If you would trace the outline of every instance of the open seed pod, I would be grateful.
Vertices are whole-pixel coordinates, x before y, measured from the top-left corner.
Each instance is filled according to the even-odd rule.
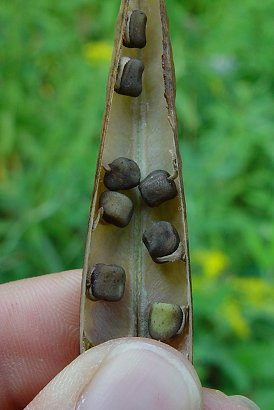
[[[86,247],[82,286],[81,315],[81,351],[113,338],[132,336],[140,336],[162,340],[192,358],[192,311],[190,273],[185,203],[177,136],[177,122],[175,108],[175,86],[172,56],[168,34],[168,25],[164,0],[147,1],[143,0],[122,0],[108,84],[106,106],[91,211]],[[104,184],[105,166],[120,157],[130,158],[138,164],[142,179],[156,170],[164,170],[166,174],[175,183],[177,194],[159,205],[148,206],[142,198],[138,187],[126,192],[134,205],[134,213],[129,224],[123,228],[103,223],[100,211],[100,196],[106,188]],[[166,221],[176,228],[184,254],[184,256],[164,263],[155,263],[142,242],[142,234],[152,225],[154,221]],[[95,298],[87,296],[90,285],[90,272],[99,264],[121,266],[125,273],[123,294],[114,302],[107,297]],[[146,44],[143,48],[125,47],[124,42],[128,21],[128,17],[133,10],[141,10],[146,15]],[[123,72],[118,71],[132,59],[140,61],[145,68],[141,78],[140,71],[127,67],[126,80],[132,89],[127,96],[115,91],[118,85],[123,87]],[[108,288],[107,295],[117,295],[111,288],[111,280],[116,283],[116,276],[110,271],[111,279],[101,278],[99,269],[96,278],[101,285],[107,279]],[[135,81],[138,92],[134,93]],[[100,286],[99,296],[104,293]],[[124,64],[120,64],[122,57]]]

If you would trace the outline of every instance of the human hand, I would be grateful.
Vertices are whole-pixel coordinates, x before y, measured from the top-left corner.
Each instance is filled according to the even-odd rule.
[[[234,410],[259,409],[253,402],[241,396],[227,396],[218,391],[202,388],[193,366],[178,352],[166,345],[149,339],[129,338],[113,340],[91,349],[78,357],[79,345],[79,310],[81,270],[49,275],[6,284],[0,286],[0,408],[4,410],[19,410],[27,406],[27,410],[146,410]]]

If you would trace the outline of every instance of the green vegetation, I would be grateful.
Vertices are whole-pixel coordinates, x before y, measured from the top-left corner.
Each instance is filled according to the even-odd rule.
[[[181,143],[186,189],[193,277],[195,319],[195,364],[204,384],[223,390],[229,394],[245,394],[256,400],[263,410],[272,410],[274,401],[273,380],[274,345],[274,229],[273,184],[274,166],[273,111],[272,106],[274,57],[273,53],[274,33],[272,19],[274,8],[274,0],[254,1],[167,0],[177,75],[177,105],[182,137]],[[0,6],[0,223],[0,282],[82,266],[90,199],[98,149],[101,123],[104,106],[106,82],[113,39],[113,29],[120,0],[61,0],[57,3],[50,0],[3,0]]]

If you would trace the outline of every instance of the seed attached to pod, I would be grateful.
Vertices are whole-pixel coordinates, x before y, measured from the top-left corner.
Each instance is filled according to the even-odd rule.
[[[184,316],[182,309],[179,305],[164,303],[153,303],[150,309],[148,325],[149,335],[154,339],[162,341],[166,341],[178,334],[179,330],[183,328]]]
[[[144,69],[144,65],[141,60],[136,59],[132,59],[128,57],[122,57],[119,62],[118,72],[115,87],[115,91],[119,94],[133,97],[137,97],[141,94],[142,90],[142,76]]]
[[[130,189],[137,186],[140,181],[140,170],[138,165],[133,160],[123,157],[115,159],[112,163],[108,164],[104,178],[104,184],[108,189],[113,191]]]
[[[177,194],[177,190],[176,185],[174,181],[168,172],[163,170],[157,170],[152,172],[140,183],[139,188],[141,194],[143,199],[149,207],[156,207],[164,202],[175,198]]]
[[[157,263],[161,263],[181,259],[182,254],[178,255],[176,259],[172,258],[176,252],[179,247],[180,243],[180,238],[178,233],[176,229],[168,222],[164,221],[160,221],[152,224],[143,234],[143,241],[149,252],[153,260]]]
[[[108,265],[100,263],[95,265],[87,274],[86,287],[86,293],[88,298],[95,301],[99,300],[112,301],[112,302],[119,301],[123,297],[125,286],[126,277],[124,269],[120,266],[116,265]]]
[[[104,209],[103,210],[103,214],[102,218],[107,222],[116,226],[120,227],[124,227],[128,225],[132,217],[134,208],[133,204],[130,198],[123,194],[118,192],[106,191],[101,194],[99,202],[100,208]]]
[[[146,30],[147,16],[143,11],[139,10],[135,10],[128,13],[128,18],[124,40],[124,45],[129,48],[141,48],[145,47],[146,43]]]

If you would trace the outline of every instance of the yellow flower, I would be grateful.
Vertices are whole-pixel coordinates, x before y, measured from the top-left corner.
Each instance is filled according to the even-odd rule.
[[[216,250],[211,250],[213,251],[199,251],[194,254],[194,260],[200,265],[205,276],[206,276],[213,279],[219,277],[224,271],[227,267],[229,262],[228,257],[220,251]]]
[[[241,298],[246,304],[251,305],[262,310],[267,310],[270,312],[274,313],[273,301],[274,297],[274,287],[272,283],[261,278],[251,277],[253,278],[247,277],[239,278],[236,277],[232,279],[234,289],[241,294]]]
[[[111,59],[112,53],[112,46],[108,43],[104,41],[99,41],[97,42],[90,42],[84,45],[83,52],[85,58],[88,62],[93,63],[109,63]]]
[[[231,299],[232,300],[226,301],[226,302],[222,309],[222,314],[225,321],[229,324],[231,328],[239,338],[243,339],[247,339],[249,337],[250,333],[250,328],[248,323],[243,316],[238,303],[235,301]]]

